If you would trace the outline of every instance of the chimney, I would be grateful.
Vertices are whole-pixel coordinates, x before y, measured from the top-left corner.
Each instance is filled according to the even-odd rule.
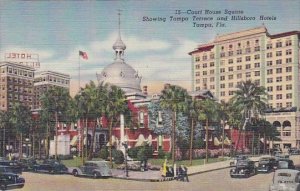
[[[144,87],[143,85],[143,93],[146,95],[148,95],[147,88],[146,84]]]

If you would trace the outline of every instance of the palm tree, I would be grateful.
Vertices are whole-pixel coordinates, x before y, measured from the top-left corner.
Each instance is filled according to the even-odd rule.
[[[244,130],[247,122],[252,120],[253,119],[257,119],[265,110],[267,106],[266,102],[268,102],[266,98],[267,94],[264,87],[262,86],[258,86],[249,80],[246,81],[239,84],[238,85],[234,95],[231,100],[234,105],[235,108],[242,114],[242,118],[244,122],[244,125],[239,127],[239,136],[235,150],[236,150],[240,140],[241,130]]]
[[[19,137],[19,157],[22,158],[23,154],[23,148],[22,150],[23,142],[23,135],[25,135],[29,136],[29,132],[31,128],[32,124],[31,112],[29,108],[19,103],[15,103],[12,108],[10,112],[11,112],[10,121],[12,125],[14,130]]]
[[[188,108],[189,102],[191,101],[191,97],[188,94],[187,90],[182,88],[182,87],[174,85],[168,85],[162,90],[160,100],[160,104],[162,108],[171,110],[172,112],[172,125],[173,123],[172,130],[172,155],[173,165],[175,162],[175,146],[176,140],[175,142],[176,137],[175,136],[176,126],[177,116],[177,112],[186,112]]]
[[[41,97],[42,106],[41,109],[49,112],[46,116],[47,116],[49,120],[54,117],[55,121],[55,159],[57,159],[58,135],[58,123],[60,119],[65,119],[63,120],[67,121],[66,117],[68,116],[67,114],[69,110],[69,105],[71,98],[67,89],[62,87],[54,86],[47,90]]]
[[[218,114],[220,118],[222,127],[222,157],[224,157],[224,147],[225,131],[225,126],[229,118],[229,104],[227,102],[223,101],[221,101],[219,105],[218,112],[220,114]]]
[[[112,85],[113,86],[108,86],[107,92],[106,93],[106,97],[104,105],[105,107],[104,109],[105,113],[105,117],[109,118],[108,119],[109,125],[109,151],[110,163],[113,168],[112,157],[112,131],[113,123],[114,121],[118,121],[120,114],[125,113],[126,109],[128,109],[127,107],[125,94],[123,90],[116,86]]]
[[[9,123],[10,115],[9,117],[9,112],[5,111],[0,111],[0,127],[2,130],[2,152],[1,152],[3,157],[5,157],[6,153],[5,150],[6,152],[6,141],[7,143],[6,139],[7,135],[6,137],[6,132],[8,131]]]

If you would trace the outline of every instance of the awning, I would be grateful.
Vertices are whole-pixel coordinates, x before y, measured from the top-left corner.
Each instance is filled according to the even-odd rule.
[[[214,137],[214,144],[215,146],[219,146],[221,144],[217,137]]]
[[[135,147],[142,146],[145,141],[145,139],[143,135],[141,134],[140,134],[137,140]]]
[[[73,137],[70,143],[71,146],[76,146],[78,141],[78,136],[76,135],[74,136]]]

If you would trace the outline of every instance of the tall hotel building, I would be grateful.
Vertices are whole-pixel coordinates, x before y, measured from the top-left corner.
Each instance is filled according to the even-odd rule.
[[[280,133],[281,142],[273,142],[274,146],[280,146],[281,148],[294,147],[300,147],[300,79],[299,56],[299,43],[300,31],[292,31],[273,35],[269,34],[266,28],[263,26],[247,30],[217,36],[212,42],[200,45],[193,51],[189,53],[192,57],[192,90],[209,89],[218,100],[228,101],[233,95],[237,85],[243,81],[250,79],[257,85],[266,87],[268,94],[268,104],[270,109],[265,118],[274,125]]]
[[[31,110],[32,106],[33,99],[34,91],[33,93],[34,68],[27,66],[14,62],[0,62],[0,110],[6,111],[11,108],[14,103],[18,102],[29,107]]]
[[[33,105],[33,109],[36,110],[40,109],[41,105],[40,98],[40,96],[50,88],[55,86],[57,87],[61,87],[66,88],[69,92],[70,86],[70,75],[65,74],[57,72],[51,71],[40,71],[35,73],[34,84],[34,94]]]

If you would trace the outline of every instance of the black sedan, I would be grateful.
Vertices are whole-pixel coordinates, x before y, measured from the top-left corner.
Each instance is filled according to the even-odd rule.
[[[25,183],[25,179],[22,177],[16,174],[12,173],[0,173],[0,188],[1,190],[12,189],[19,188],[23,188]]]
[[[0,165],[2,166],[6,166],[10,168],[13,173],[18,174],[22,174],[22,168],[21,164],[16,161],[4,160],[0,160]]]
[[[293,160],[289,159],[279,159],[277,162],[276,169],[295,169],[295,166]]]
[[[256,174],[256,171],[255,162],[250,160],[239,160],[236,165],[235,167],[230,170],[230,175],[232,178],[236,178],[241,177],[247,178],[251,176]]]
[[[275,166],[276,166],[276,162],[275,158],[271,157],[264,157],[260,158],[257,169],[257,172],[263,172],[267,173],[273,171]]]
[[[40,164],[38,163],[34,165],[33,166],[33,171],[36,172],[45,172],[55,174],[61,174],[68,173],[68,168],[63,164],[56,160],[47,159],[49,160],[45,160],[41,163]]]

